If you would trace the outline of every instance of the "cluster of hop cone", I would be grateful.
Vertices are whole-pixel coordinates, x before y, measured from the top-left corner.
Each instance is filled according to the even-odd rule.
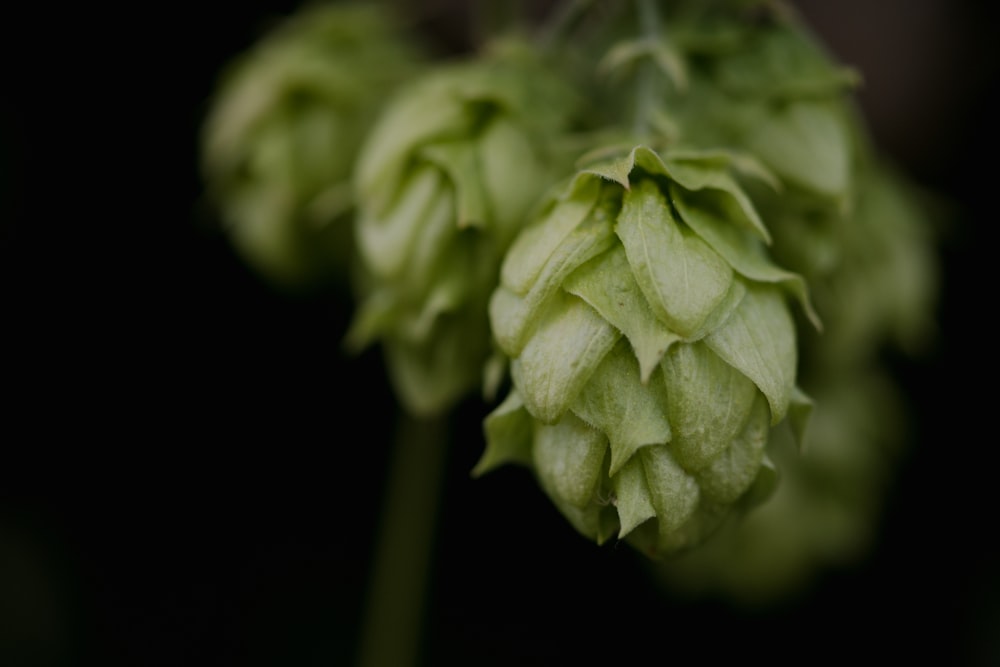
[[[404,409],[419,418],[443,416],[472,394],[483,397],[484,450],[475,476],[508,464],[524,465],[572,527],[597,543],[624,541],[648,556],[659,579],[680,589],[756,601],[793,589],[821,566],[851,561],[870,548],[888,481],[907,439],[904,395],[883,359],[887,348],[915,355],[932,334],[937,281],[933,226],[920,192],[875,147],[856,104],[859,74],[835,61],[793,8],[775,1],[572,2],[552,12],[559,20],[512,23],[465,53],[438,54],[402,15],[377,2],[332,2],[303,7],[234,61],[221,80],[204,127],[203,152],[206,185],[235,248],[266,279],[295,288],[334,280],[350,289],[357,306],[344,344],[353,351],[381,345],[390,384]]]

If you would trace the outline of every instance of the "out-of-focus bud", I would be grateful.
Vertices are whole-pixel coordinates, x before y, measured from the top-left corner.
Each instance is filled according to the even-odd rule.
[[[500,349],[509,357],[513,390],[485,422],[487,449],[476,469],[477,475],[509,461],[531,466],[544,490],[579,532],[599,542],[618,536],[655,558],[702,544],[730,512],[756,503],[770,492],[776,472],[764,452],[772,428],[787,421],[800,433],[812,404],[797,388],[797,335],[790,301],[797,301],[816,324],[802,278],[775,265],[768,257],[769,233],[733,173],[767,174],[751,162],[723,152],[673,152],[660,155],[641,145],[624,156],[582,169],[542,210],[536,223],[521,232],[504,261],[500,284],[490,300],[491,323]]]
[[[362,266],[356,281],[359,306],[346,341],[355,351],[380,341],[396,395],[408,411],[419,416],[441,413],[472,391],[485,385],[484,369],[493,350],[486,306],[497,281],[500,262],[515,233],[525,224],[530,209],[556,179],[565,174],[572,158],[557,148],[573,117],[577,97],[528,48],[513,42],[498,42],[475,59],[441,64],[406,86],[387,105],[361,151],[354,181],[358,207],[356,234]]]
[[[418,49],[395,22],[395,17],[378,3],[342,2],[311,5],[286,19],[228,67],[220,81],[203,128],[203,171],[210,200],[218,209],[232,244],[246,262],[272,284],[295,290],[346,280],[353,250],[352,231],[347,213],[352,209],[351,171],[360,143],[385,97],[403,80],[413,75],[422,58]]]

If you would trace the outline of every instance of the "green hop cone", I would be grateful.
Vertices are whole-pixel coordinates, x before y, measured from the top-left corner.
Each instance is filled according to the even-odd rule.
[[[512,42],[499,42],[476,58],[439,65],[412,82],[388,103],[360,154],[355,179],[358,207],[356,234],[362,266],[356,281],[359,305],[346,342],[355,351],[380,341],[395,394],[408,411],[419,416],[440,414],[472,391],[486,386],[484,372],[492,351],[487,309],[489,296],[496,285],[501,258],[532,207],[567,166],[556,145],[571,118],[576,99],[526,48]]]
[[[484,422],[487,448],[474,473],[481,474],[509,461],[531,466],[546,494],[580,533],[601,543],[617,535],[652,557],[669,555],[702,544],[728,515],[769,495],[776,473],[765,452],[772,427],[787,422],[800,434],[812,404],[798,389],[796,321],[790,301],[797,301],[818,327],[802,279],[771,262],[766,251],[770,234],[733,175],[753,164],[722,152],[674,152],[662,156],[641,145],[624,156],[583,169],[542,210],[537,221],[520,234],[507,255],[489,310],[498,347],[510,358],[511,392]]]
[[[202,147],[203,172],[211,201],[217,206],[232,244],[248,264],[273,285],[297,290],[346,280],[353,244],[348,213],[352,207],[350,181],[353,163],[361,141],[384,97],[415,71],[422,57],[381,4],[349,2],[311,5],[283,21],[259,43],[231,63],[221,79],[203,128]]]

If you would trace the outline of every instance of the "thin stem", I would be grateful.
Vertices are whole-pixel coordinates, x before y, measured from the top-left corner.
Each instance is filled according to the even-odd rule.
[[[636,102],[633,123],[633,129],[638,137],[643,137],[649,132],[652,114],[660,100],[660,80],[661,74],[657,70],[656,65],[647,57],[639,66],[638,78],[636,92]],[[660,20],[656,7],[655,0],[637,0],[637,6],[641,33],[644,39],[652,43],[660,39]]]
[[[375,549],[372,575],[360,640],[358,667],[415,667],[420,664],[421,644],[432,553],[446,460],[447,431],[445,418],[417,419],[401,414],[398,420],[378,538]]]

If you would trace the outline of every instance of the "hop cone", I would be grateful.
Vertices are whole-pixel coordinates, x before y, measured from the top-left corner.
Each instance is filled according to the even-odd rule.
[[[532,207],[565,166],[553,145],[571,118],[576,99],[527,49],[512,42],[500,43],[473,60],[439,65],[406,87],[388,104],[360,153],[355,182],[358,205],[356,233],[363,270],[357,278],[359,307],[347,340],[356,351],[376,341],[382,343],[390,379],[401,402],[412,414],[427,415],[443,412],[470,391],[484,386],[484,368],[492,351],[486,304],[496,283],[501,258]]]
[[[772,427],[787,420],[800,431],[811,404],[796,385],[797,341],[791,298],[812,315],[802,279],[771,262],[765,249],[770,235],[733,174],[752,164],[724,153],[670,153],[664,158],[641,145],[624,157],[581,170],[511,246],[489,309],[497,344],[510,359],[512,390],[485,422],[487,449],[475,472],[480,474],[507,461],[530,465],[546,493],[581,534],[601,542],[618,535],[651,556],[668,555],[703,543],[728,514],[769,494],[776,472],[764,452]]]
[[[345,213],[351,208],[350,172],[361,141],[385,95],[416,69],[417,50],[378,3],[334,3],[311,6],[290,17],[231,65],[220,82],[203,129],[203,171],[211,200],[218,206],[232,244],[253,269],[277,286],[298,289],[345,278],[352,247],[351,229]]]

